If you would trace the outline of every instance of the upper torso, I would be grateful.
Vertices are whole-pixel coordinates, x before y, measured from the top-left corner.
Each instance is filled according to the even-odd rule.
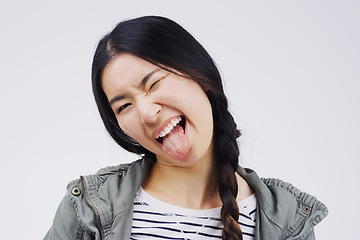
[[[179,239],[202,239],[207,236],[210,239],[221,239],[222,231],[223,226],[220,219],[221,207],[211,209],[199,210],[188,209],[176,206],[166,203],[154,198],[148,194],[141,188],[140,188],[136,195],[134,202],[134,211],[131,235],[131,239],[149,239],[149,237],[155,237],[159,239],[170,239],[174,238]],[[256,206],[257,206],[255,194],[252,195],[238,202],[240,215],[239,222],[245,240],[253,240],[255,236],[255,226]]]
[[[109,167],[101,170],[95,175],[81,177],[81,179],[71,182],[68,186],[68,193],[61,204],[55,218],[53,226],[50,230],[45,239],[56,239],[62,235],[61,239],[129,239],[132,231],[132,219],[134,215],[134,199],[141,185],[143,179],[153,162],[148,159],[142,159],[131,164]],[[255,238],[259,240],[292,239],[315,239],[305,237],[312,235],[313,227],[327,215],[327,209],[325,205],[309,194],[300,191],[291,185],[277,179],[260,179],[254,171],[239,167],[237,172],[253,189],[257,200],[256,215],[256,225],[254,230]],[[79,189],[79,193],[73,189]]]

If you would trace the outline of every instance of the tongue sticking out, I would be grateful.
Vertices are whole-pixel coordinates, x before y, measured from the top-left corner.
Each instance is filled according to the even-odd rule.
[[[181,126],[177,125],[174,129],[163,138],[163,140],[162,144],[164,149],[169,156],[174,159],[179,160],[180,160],[185,157],[188,153],[190,149],[187,142],[187,138],[186,137],[183,129]]]

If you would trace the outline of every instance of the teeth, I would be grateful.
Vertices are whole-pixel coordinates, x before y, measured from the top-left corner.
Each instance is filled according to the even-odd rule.
[[[177,123],[178,123],[180,122],[176,119],[173,119],[171,122],[171,124],[173,127],[177,125]]]
[[[167,135],[171,130],[167,127],[166,126],[164,130]]]
[[[172,119],[170,123],[165,127],[163,131],[161,131],[157,138],[166,136],[181,120],[181,119],[180,115],[179,117]]]

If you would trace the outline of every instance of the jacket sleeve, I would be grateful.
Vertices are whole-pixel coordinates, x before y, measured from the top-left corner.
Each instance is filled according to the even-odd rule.
[[[54,219],[53,224],[44,238],[44,240],[60,240],[58,239],[67,240],[74,240],[74,239],[78,240],[82,239],[83,232],[84,232],[79,223],[77,216],[76,211],[74,207],[70,202],[66,195],[61,202],[58,208]]]
[[[304,240],[316,240],[314,232],[314,230],[312,230],[306,237]]]

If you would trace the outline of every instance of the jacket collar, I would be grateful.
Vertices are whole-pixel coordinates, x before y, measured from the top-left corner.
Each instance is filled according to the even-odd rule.
[[[288,239],[292,237],[297,236],[295,239],[302,239],[313,231],[313,227],[329,214],[327,207],[313,196],[301,191],[292,185],[281,180],[272,178],[267,179],[259,178],[257,174],[252,170],[243,168],[239,166],[237,170],[238,174],[251,186],[255,193],[258,207],[256,215],[256,239],[266,240],[267,239],[276,239],[280,236],[284,239]]]

